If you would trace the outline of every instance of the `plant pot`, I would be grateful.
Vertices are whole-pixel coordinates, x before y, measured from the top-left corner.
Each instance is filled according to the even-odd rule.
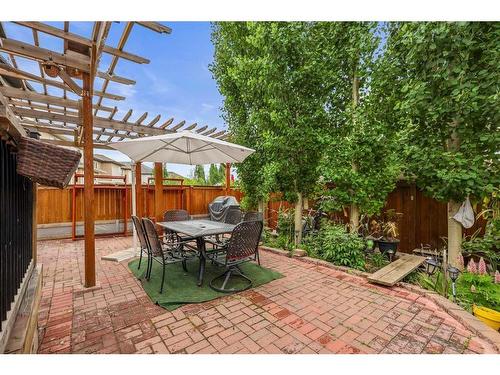
[[[379,250],[382,254],[386,254],[388,251],[392,250],[394,255],[396,253],[399,242],[399,240],[387,241],[389,240],[377,240],[376,242],[378,246]]]
[[[473,305],[473,314],[481,321],[495,330],[498,331],[500,330],[500,312],[485,307]]]
[[[365,251],[367,254],[371,254],[374,252],[376,243],[373,239],[366,239],[365,237]]]

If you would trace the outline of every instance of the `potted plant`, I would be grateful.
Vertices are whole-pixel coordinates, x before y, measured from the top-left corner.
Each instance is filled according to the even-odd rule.
[[[384,212],[379,219],[372,219],[370,222],[370,234],[369,238],[373,239],[381,253],[390,255],[391,258],[396,253],[399,242],[399,232],[397,223],[398,219],[401,214],[397,213],[392,209],[391,209]]]

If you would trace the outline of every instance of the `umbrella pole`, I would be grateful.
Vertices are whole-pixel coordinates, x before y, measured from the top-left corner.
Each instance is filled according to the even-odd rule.
[[[136,216],[136,180],[135,165],[135,161],[132,166],[131,164],[132,184],[131,190],[132,192],[132,215]],[[133,225],[133,249],[136,253],[136,255],[140,255],[141,254],[137,252],[137,235],[135,225]]]

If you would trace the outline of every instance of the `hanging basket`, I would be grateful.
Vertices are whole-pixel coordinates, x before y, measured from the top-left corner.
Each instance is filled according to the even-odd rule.
[[[29,178],[34,182],[47,186],[62,188],[66,187],[77,168],[81,157],[81,152],[54,145],[48,144],[32,138],[23,137],[20,141],[18,145],[17,173]]]

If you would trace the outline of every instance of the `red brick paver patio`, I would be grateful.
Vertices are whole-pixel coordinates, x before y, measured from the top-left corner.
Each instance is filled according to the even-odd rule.
[[[132,238],[110,238],[96,240],[98,287],[86,291],[81,285],[83,277],[83,241],[73,242],[69,240],[39,242],[39,261],[44,265],[44,280],[39,322],[42,329],[39,353],[46,353],[489,353],[497,352],[490,343],[478,337],[428,299],[400,288],[387,289],[368,284],[365,279],[332,269],[262,251],[262,265],[280,271],[285,277],[254,289],[205,303],[185,306],[171,313],[153,304],[125,264],[99,260],[101,256],[129,247]]]

